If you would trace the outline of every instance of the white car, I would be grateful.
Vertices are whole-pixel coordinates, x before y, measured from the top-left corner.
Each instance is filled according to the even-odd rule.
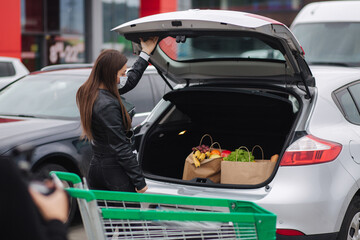
[[[305,52],[305,58],[309,65],[332,65],[356,67],[360,67],[360,1],[326,1],[324,2],[316,2],[308,4],[299,12],[290,27],[302,46]]]
[[[30,72],[28,70],[24,65],[18,58],[6,57],[0,57],[0,89],[17,79],[26,75]]]
[[[360,179],[360,91],[360,70],[352,68],[328,67],[315,67],[310,70],[304,59],[304,54],[297,40],[285,25],[271,19],[248,13],[217,10],[191,10],[154,15],[142,18],[118,26],[113,29],[133,42],[134,50],[138,53],[140,37],[160,36],[159,42],[151,58],[152,64],[167,78],[183,86],[167,93],[138,130],[136,136],[142,139],[138,157],[148,183],[150,193],[155,193],[231,199],[252,201],[277,215],[277,239],[340,239],[359,239],[360,193],[359,189]],[[265,179],[260,181],[226,183],[212,181],[208,178],[194,177],[189,180],[182,180],[185,160],[204,134],[210,134],[214,140],[220,143],[222,149],[233,150],[245,145],[248,149],[260,144],[265,154],[256,159],[269,159],[275,154],[279,154],[279,159]],[[270,49],[274,54],[268,55],[243,53],[255,53]]]

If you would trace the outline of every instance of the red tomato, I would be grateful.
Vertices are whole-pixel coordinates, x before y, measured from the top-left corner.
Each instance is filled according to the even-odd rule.
[[[228,157],[226,156],[230,155],[231,151],[227,150],[222,150],[221,157]]]

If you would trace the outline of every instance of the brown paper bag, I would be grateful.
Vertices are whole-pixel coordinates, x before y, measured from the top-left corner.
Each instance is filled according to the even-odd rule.
[[[243,162],[221,161],[221,184],[259,184],[263,182],[269,178],[274,168],[276,163],[269,160],[255,160],[255,162]]]
[[[193,153],[192,153],[190,154],[189,154],[185,161],[183,175],[183,180],[190,180],[196,178],[209,178],[212,182],[217,183],[221,182],[220,181],[220,174],[222,158],[218,158],[206,159],[201,162],[201,166],[196,168],[194,164],[193,157]]]
[[[220,181],[220,174],[222,157],[218,157],[220,158],[205,159],[200,163],[200,167],[195,167],[194,160],[193,152],[187,156],[187,157],[185,161],[183,175],[183,180],[191,180],[195,178],[207,178],[214,182],[215,183],[219,183]],[[208,134],[204,134],[206,135],[203,135],[200,141],[199,146],[202,145],[203,141],[205,137],[209,137],[211,142],[210,145],[210,150],[214,150],[213,146],[218,144],[219,148],[218,150],[221,152],[221,147],[219,143],[217,142],[213,142],[213,141],[212,137]]]
[[[263,182],[269,178],[275,166],[276,162],[270,162],[270,160],[264,160],[263,149],[257,145],[252,148],[252,153],[256,147],[260,148],[262,152],[262,160],[255,160],[255,162],[245,162],[221,161],[221,184],[259,184]],[[246,147],[240,147],[246,149]]]

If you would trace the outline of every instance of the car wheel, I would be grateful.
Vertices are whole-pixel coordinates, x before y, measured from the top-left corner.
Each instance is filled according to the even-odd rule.
[[[56,171],[69,172],[67,169],[60,165],[52,163],[49,163],[42,165],[34,171],[35,178],[42,179],[48,178],[51,171]],[[69,210],[68,219],[66,223],[69,226],[74,218],[74,217],[77,210],[77,204],[76,199],[72,198],[69,198]],[[61,181],[63,182],[65,188],[68,187],[72,187],[72,185],[65,181]]]
[[[338,240],[360,240],[360,198],[359,196],[355,196],[351,202],[345,215],[340,231],[338,236]]]

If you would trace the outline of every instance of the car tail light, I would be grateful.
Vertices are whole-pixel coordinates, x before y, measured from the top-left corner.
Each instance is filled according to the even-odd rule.
[[[311,135],[307,135],[299,139],[289,146],[285,153],[283,155],[280,165],[283,166],[291,166],[302,165],[315,164],[327,162],[332,161],[338,156],[342,149],[342,145],[337,143],[317,138]]]
[[[291,236],[301,236],[305,235],[305,234],[297,230],[291,229],[278,229],[277,228],[276,233],[280,235]]]

